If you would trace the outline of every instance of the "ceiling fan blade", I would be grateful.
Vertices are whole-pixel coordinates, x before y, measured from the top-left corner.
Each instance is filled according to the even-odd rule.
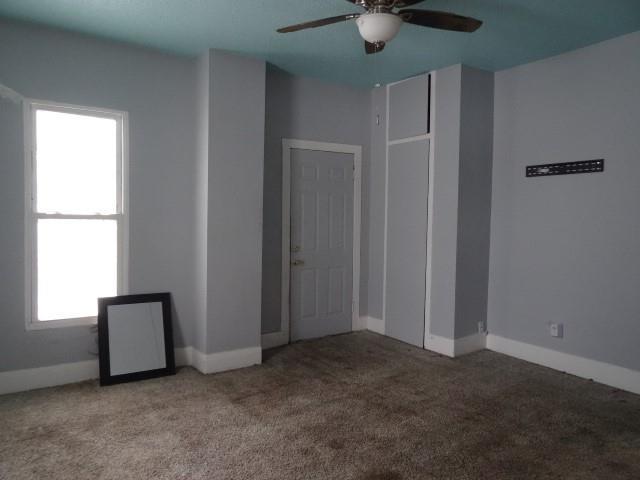
[[[474,32],[482,25],[482,21],[470,17],[466,17],[455,14],[444,12],[427,10],[413,9],[406,9],[399,12],[403,18],[407,23],[428,27],[445,30],[463,32]]]
[[[375,0],[345,0],[351,3],[357,5],[364,7],[369,7],[376,6],[376,2],[379,6],[383,6],[397,8],[402,8],[414,5],[422,2],[426,0],[394,0],[386,0],[386,5],[383,1],[383,5],[379,5],[380,2]]]
[[[314,28],[332,24],[354,19],[361,15],[357,13],[349,14],[332,17],[327,18],[298,24],[278,29],[277,32],[282,33],[288,33],[310,28]]]
[[[394,5],[395,8],[402,8],[414,5],[422,2],[426,0],[398,0]]]
[[[365,50],[366,54],[373,54],[381,52],[384,48],[386,43],[382,42],[373,43],[365,41]]]

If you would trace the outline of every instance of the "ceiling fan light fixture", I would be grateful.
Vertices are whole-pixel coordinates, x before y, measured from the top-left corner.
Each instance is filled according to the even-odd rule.
[[[397,35],[402,25],[403,21],[400,16],[388,13],[366,13],[359,16],[356,20],[360,35],[368,42],[375,44],[379,42],[389,42]]]

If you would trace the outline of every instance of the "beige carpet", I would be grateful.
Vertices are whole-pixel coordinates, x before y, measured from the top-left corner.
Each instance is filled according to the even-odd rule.
[[[454,361],[371,333],[357,333],[302,343],[266,352],[264,365],[206,377],[191,369],[181,369],[177,376],[102,388],[91,382],[0,397],[0,479],[330,479],[392,480],[409,479],[640,479],[640,397],[489,352],[481,352]]]

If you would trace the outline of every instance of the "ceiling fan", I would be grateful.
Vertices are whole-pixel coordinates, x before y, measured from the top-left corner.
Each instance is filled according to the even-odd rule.
[[[278,29],[278,33],[288,33],[332,24],[355,19],[359,31],[365,42],[365,50],[367,54],[373,54],[382,51],[387,43],[397,35],[404,22],[420,26],[460,32],[474,32],[483,24],[480,20],[451,13],[437,11],[405,8],[422,2],[425,0],[345,0],[365,9],[365,13],[355,13],[336,16],[294,25]]]

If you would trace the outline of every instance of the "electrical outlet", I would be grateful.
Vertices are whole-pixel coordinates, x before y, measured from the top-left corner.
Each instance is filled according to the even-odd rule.
[[[481,322],[478,322],[478,333],[486,333],[486,329],[485,324],[483,321],[479,321]]]
[[[549,331],[551,336],[554,337],[559,338],[563,338],[563,324],[555,323],[551,323],[549,326]]]

